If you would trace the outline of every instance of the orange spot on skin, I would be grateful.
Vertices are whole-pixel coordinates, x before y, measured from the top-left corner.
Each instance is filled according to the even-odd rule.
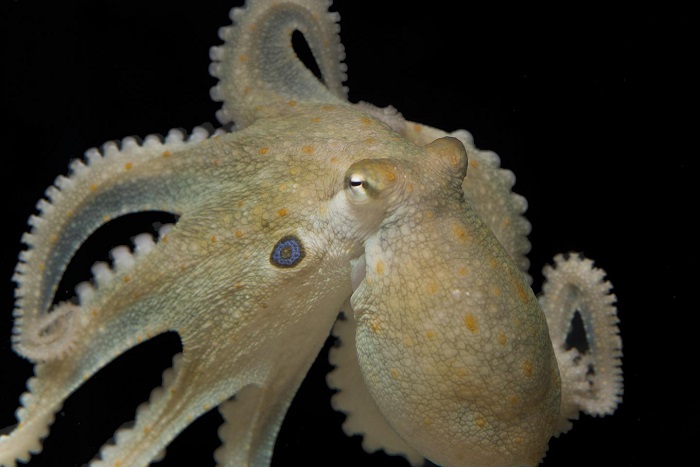
[[[301,149],[303,154],[308,155],[309,155],[313,154],[315,150],[314,146],[308,145],[301,147]]]
[[[168,157],[172,156],[172,152],[170,151],[164,151],[162,154],[162,156],[167,158]]]
[[[250,86],[246,86],[244,89],[244,94],[250,94],[252,92],[252,88]]]
[[[501,294],[501,290],[499,287],[493,286],[491,290],[492,294],[496,296],[500,296]]]
[[[454,225],[453,228],[453,233],[456,239],[461,243],[466,243],[468,238],[467,239],[467,234],[464,228],[460,225]]]
[[[277,215],[281,217],[283,217],[287,215],[288,214],[288,210],[285,208],[281,208],[281,209],[277,211]]]
[[[368,145],[375,144],[377,140],[373,137],[369,137],[363,142],[366,144],[370,144]]]
[[[296,106],[297,102],[293,100],[290,100],[287,104],[292,107],[295,106]]]
[[[508,397],[508,401],[511,405],[515,405],[519,404],[520,400],[520,398],[516,395],[512,395]]]
[[[418,133],[420,133],[422,130],[422,126],[419,124],[414,124],[413,127],[414,131]]]
[[[528,360],[525,360],[522,365],[523,373],[526,377],[531,377],[533,374],[534,368],[533,370],[533,365],[532,361]]]
[[[98,315],[98,311],[95,307],[93,310],[92,308],[92,315],[96,317]]]
[[[95,184],[91,184],[90,187],[90,191],[93,192],[97,190],[97,185]]]
[[[268,153],[269,152],[269,148],[267,147],[261,147],[258,151],[258,152],[260,155],[264,155]]]
[[[240,282],[238,283],[236,283],[234,287],[238,290],[240,290],[243,286]]]
[[[384,265],[383,261],[379,260],[376,264],[376,266],[375,268],[378,275],[382,275],[384,272],[385,265]]]
[[[44,271],[46,266],[43,262],[39,264],[39,269],[40,271]]]
[[[386,173],[387,180],[390,182],[394,182],[396,179],[396,175],[392,172],[387,170]]]
[[[426,416],[423,420],[423,423],[427,426],[433,425],[432,424],[433,422],[431,418]]]
[[[311,120],[313,123],[318,123],[322,120],[318,117],[315,117],[311,118]]]
[[[467,269],[466,267],[462,267],[458,270],[458,274],[461,276],[466,276],[467,274]]]
[[[391,368],[390,372],[392,379],[398,379],[400,375],[398,370],[395,368]]]
[[[426,333],[426,337],[427,337],[432,340],[433,339],[434,339],[436,335],[434,331],[432,330],[427,330]]]
[[[244,54],[241,54],[239,57],[239,61],[243,63],[247,62],[248,60],[248,56]]]
[[[507,343],[507,339],[506,335],[502,332],[501,331],[498,335],[497,339],[499,344],[503,346],[504,345]]]
[[[359,120],[361,124],[367,126],[372,125],[373,121],[369,118],[364,116],[362,117],[360,117]]]
[[[126,274],[123,278],[123,282],[126,283],[128,283],[130,281],[130,277],[127,275]]]
[[[426,287],[426,291],[430,294],[434,294],[436,293],[438,288],[436,283],[434,282],[430,282]]]
[[[331,105],[324,105],[320,108],[325,111],[330,111],[335,109],[335,106]]]
[[[212,243],[216,243],[217,241],[217,237],[213,235],[212,235],[210,240],[211,240]]]
[[[112,218],[108,215],[104,215],[102,219],[103,219],[103,222],[109,222],[111,219]]]
[[[469,161],[469,165],[473,168],[477,168],[479,164],[478,163],[476,160],[473,159]]]
[[[407,193],[411,193],[414,189],[413,185],[409,183],[405,187],[405,189]]]
[[[482,416],[480,416],[476,418],[475,423],[478,427],[483,427],[487,424],[487,420]]]
[[[468,330],[472,332],[473,333],[477,333],[478,331],[478,323],[477,319],[473,314],[467,313],[464,318],[464,323]]]
[[[517,292],[519,297],[523,302],[527,302],[528,300],[528,295],[525,289],[522,284],[519,280],[516,280],[515,284]]]
[[[464,377],[468,376],[469,372],[464,368],[463,367],[459,367],[455,369],[455,371],[456,375],[460,377]]]
[[[243,236],[243,232],[239,230],[237,230],[236,232],[235,230],[235,235],[237,238],[241,238]]]
[[[497,268],[499,263],[498,262],[495,258],[490,258],[489,261],[490,266],[493,268]]]
[[[374,333],[378,333],[381,327],[379,323],[375,321],[371,321],[370,326],[371,331]]]

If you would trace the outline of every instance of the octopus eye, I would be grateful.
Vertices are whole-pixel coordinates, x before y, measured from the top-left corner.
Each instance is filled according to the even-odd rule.
[[[274,266],[282,268],[289,268],[294,267],[301,262],[305,255],[305,250],[300,240],[294,236],[290,235],[282,238],[275,245],[270,256],[270,261]]]
[[[368,187],[368,183],[365,177],[361,174],[354,173],[350,175],[347,179],[347,185],[346,189],[350,199],[356,202],[363,202],[369,199]]]
[[[359,205],[381,200],[386,197],[396,189],[397,171],[398,169],[395,161],[388,159],[363,159],[354,163],[347,169],[344,180],[344,190],[346,198],[352,203]]]

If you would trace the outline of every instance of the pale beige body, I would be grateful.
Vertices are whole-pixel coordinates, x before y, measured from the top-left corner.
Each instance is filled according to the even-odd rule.
[[[29,382],[15,430],[0,439],[0,465],[12,465],[38,451],[54,415],[69,394],[120,353],[162,332],[176,331],[184,347],[148,403],[138,409],[134,427],[117,432],[114,445],[105,446],[93,465],[147,465],[186,425],[216,405],[227,420],[219,433],[224,443],[215,456],[221,465],[267,465],[286,409],[342,309],[345,315],[334,327],[341,345],[330,356],[337,369],[328,376],[330,385],[340,390],[333,405],[348,414],[346,433],[365,433],[366,449],[403,454],[414,465],[426,458],[443,465],[537,465],[544,454],[550,437],[566,429],[579,410],[600,414],[613,412],[620,396],[619,341],[610,286],[590,263],[573,257],[550,272],[541,307],[529,286],[524,199],[510,192],[513,174],[500,168],[497,156],[474,149],[467,132],[447,133],[404,120],[398,112],[345,101],[343,53],[337,34],[337,14],[328,13],[325,1],[299,0],[291,2],[257,2],[231,13],[235,25],[221,30],[226,45],[212,49],[212,73],[221,80],[211,95],[225,103],[218,119],[236,122],[236,131],[207,135],[198,129],[186,140],[175,132],[164,140],[150,136],[141,144],[130,138],[87,153],[85,163],[74,160],[69,177],[59,177],[40,203],[17,268],[17,304],[13,346],[18,353],[36,362],[36,377]],[[96,228],[114,217],[146,209],[168,211],[180,216],[176,225],[159,239],[137,238],[134,251],[115,249],[113,266],[97,265],[93,283],[78,287],[79,302],[51,306],[56,286],[76,249]],[[589,356],[564,347],[564,341],[574,310],[580,310],[596,339]],[[323,73],[324,86],[296,59],[289,40],[294,29],[303,31]]]

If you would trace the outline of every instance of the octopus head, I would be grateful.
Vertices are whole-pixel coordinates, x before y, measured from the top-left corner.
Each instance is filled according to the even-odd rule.
[[[424,146],[422,158],[363,160],[352,165],[345,176],[345,195],[352,206],[363,214],[356,216],[366,236],[363,255],[354,265],[351,303],[357,324],[356,338],[358,358],[367,386],[378,407],[397,434],[431,460],[442,465],[505,464],[536,465],[545,450],[559,411],[560,389],[559,375],[543,314],[524,277],[492,233],[465,200],[461,186],[467,170],[467,154],[460,141],[446,136]]]

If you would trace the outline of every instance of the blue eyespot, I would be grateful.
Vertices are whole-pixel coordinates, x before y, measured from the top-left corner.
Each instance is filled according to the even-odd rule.
[[[290,268],[296,266],[305,256],[305,250],[299,239],[292,235],[281,238],[274,247],[270,256],[270,262],[275,266],[282,268]]]

